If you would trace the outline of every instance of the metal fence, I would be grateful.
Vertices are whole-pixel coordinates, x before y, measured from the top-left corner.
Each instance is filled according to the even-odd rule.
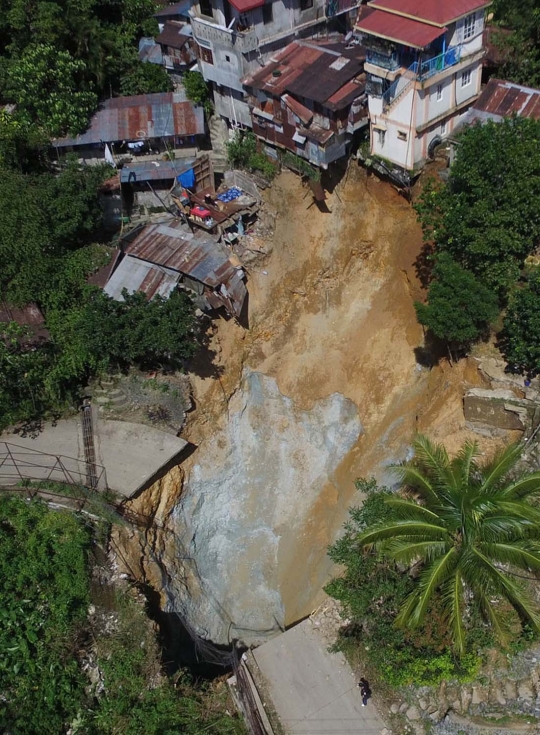
[[[71,457],[46,453],[8,442],[2,441],[0,445],[0,485],[12,486],[25,481],[54,482],[86,487],[93,490],[107,490],[107,485],[105,468],[100,465]]]

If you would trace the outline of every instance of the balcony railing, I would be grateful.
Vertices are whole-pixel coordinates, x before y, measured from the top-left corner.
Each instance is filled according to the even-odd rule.
[[[397,53],[387,55],[374,50],[368,49],[366,53],[366,62],[383,68],[387,70],[393,71],[399,68],[401,64]]]
[[[390,71],[394,71],[400,68],[407,67],[409,72],[414,71],[420,81],[425,79],[447,68],[459,63],[461,57],[462,45],[450,48],[445,52],[420,63],[416,62],[411,63],[411,57],[397,52],[388,55],[372,49],[368,49],[366,53],[366,62],[380,67]]]
[[[422,80],[428,78],[449,67],[456,65],[460,60],[461,57],[462,45],[450,48],[446,52],[420,63],[418,73],[418,78]]]
[[[191,24],[195,40],[201,39],[208,42],[216,42],[225,46],[233,47],[243,53],[248,53],[256,50],[258,43],[257,35],[253,28],[244,31],[240,31],[229,29],[214,22],[199,18],[192,14],[191,17]]]

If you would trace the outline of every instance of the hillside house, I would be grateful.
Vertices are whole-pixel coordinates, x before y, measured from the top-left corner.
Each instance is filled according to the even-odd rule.
[[[177,72],[183,72],[189,70],[196,62],[195,43],[192,36],[190,24],[169,20],[163,24],[163,28],[155,40],[160,47],[162,52],[163,64],[167,70]]]
[[[251,115],[245,96],[241,80],[244,76],[260,67],[272,53],[284,47],[294,39],[326,35],[335,18],[347,26],[349,16],[354,16],[354,9],[360,4],[360,0],[266,0],[197,0],[190,10],[191,22],[194,38],[198,45],[199,65],[203,78],[212,85],[216,112],[233,124],[251,127]]]
[[[189,148],[193,151],[197,149],[200,138],[205,135],[204,109],[190,102],[183,91],[173,92],[111,98],[104,101],[91,120],[88,128],[84,133],[72,138],[68,137],[54,140],[53,145],[59,153],[76,152],[83,160],[104,159],[117,162],[118,157],[133,156],[176,150],[182,155],[182,151]]]
[[[344,43],[318,44],[311,42],[295,41],[278,53],[261,69],[247,76],[243,81],[247,92],[253,130],[257,137],[267,145],[288,150],[315,165],[323,168],[344,155],[355,131],[367,124],[364,63],[365,54],[358,45],[348,46]]]
[[[489,0],[373,0],[362,8],[354,28],[366,50],[367,91],[370,121],[370,152],[402,169],[413,171],[423,164],[437,145],[450,134],[462,115],[474,102],[480,93],[485,8],[489,5]]]

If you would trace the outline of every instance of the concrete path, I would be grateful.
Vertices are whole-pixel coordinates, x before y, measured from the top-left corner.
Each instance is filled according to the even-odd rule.
[[[371,700],[366,707],[362,707],[360,692],[352,670],[341,653],[329,653],[326,642],[308,618],[290,630],[255,649],[253,654],[266,685],[268,695],[287,735],[379,735],[385,726]]]
[[[98,475],[105,467],[107,487],[123,495],[129,497],[150,482],[163,468],[180,459],[180,455],[188,442],[171,434],[146,425],[100,418],[94,412],[94,442]],[[37,435],[24,437],[19,434],[0,433],[0,485],[16,484],[21,476],[34,480],[69,481],[65,472],[75,482],[86,483],[86,467],[83,443],[81,417],[60,421],[55,424],[45,423]],[[105,477],[98,485],[98,489],[104,489]]]

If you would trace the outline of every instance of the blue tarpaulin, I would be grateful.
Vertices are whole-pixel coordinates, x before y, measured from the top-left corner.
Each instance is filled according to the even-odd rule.
[[[194,170],[195,169],[191,168],[179,175],[177,179],[184,188],[193,189],[195,182],[195,177]]]
[[[226,203],[234,200],[242,195],[242,191],[236,187],[231,187],[216,198]]]

